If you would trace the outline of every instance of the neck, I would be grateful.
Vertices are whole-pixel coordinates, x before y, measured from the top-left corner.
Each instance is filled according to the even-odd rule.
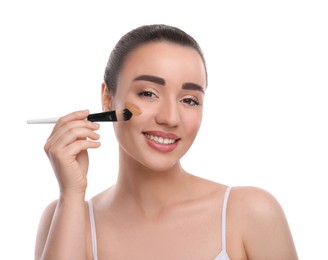
[[[120,168],[117,183],[115,186],[115,197],[120,199],[125,198],[127,203],[133,203],[137,210],[139,210],[145,216],[157,215],[164,209],[176,203],[183,198],[183,192],[190,175],[183,170],[180,163],[178,163],[169,169],[162,171],[155,171],[137,163],[130,158],[129,163],[125,160],[120,161]]]

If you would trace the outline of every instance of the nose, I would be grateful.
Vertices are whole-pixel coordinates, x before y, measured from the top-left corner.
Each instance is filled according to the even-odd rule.
[[[167,102],[162,102],[160,106],[158,108],[155,119],[157,124],[165,126],[170,127],[170,128],[175,127],[179,124],[180,120],[180,116],[178,104],[176,101],[165,101]]]

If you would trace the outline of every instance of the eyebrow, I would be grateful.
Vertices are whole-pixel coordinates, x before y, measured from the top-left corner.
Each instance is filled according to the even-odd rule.
[[[137,76],[134,80],[135,81],[141,80],[142,81],[147,81],[164,86],[166,85],[165,79],[157,76],[149,75],[139,75],[141,76]],[[189,90],[194,90],[199,91],[203,93],[205,93],[204,88],[197,84],[189,82],[187,82],[182,85],[182,89]]]
[[[194,90],[199,91],[203,93],[205,93],[204,88],[197,84],[188,82],[189,83],[185,83],[182,85],[182,89],[189,90]]]
[[[140,80],[144,81],[147,81],[161,85],[165,86],[165,80],[163,78],[151,75],[141,75],[137,77],[133,80],[136,81]]]

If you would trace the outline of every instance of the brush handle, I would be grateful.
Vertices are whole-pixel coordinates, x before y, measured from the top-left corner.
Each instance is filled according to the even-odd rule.
[[[108,122],[108,121],[112,122],[117,121],[117,117],[116,112],[115,110],[111,111],[103,112],[99,113],[89,114],[87,118],[86,119],[93,122]],[[55,117],[51,118],[44,118],[27,120],[27,124],[53,124],[57,122],[59,118],[60,117]]]
[[[27,124],[53,124],[57,122],[59,118],[58,117],[54,117],[52,118],[45,118],[35,119],[27,120]]]

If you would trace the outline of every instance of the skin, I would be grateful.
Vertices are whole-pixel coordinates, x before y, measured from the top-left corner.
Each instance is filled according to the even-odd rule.
[[[142,114],[128,121],[114,123],[114,129],[119,145],[119,170],[117,183],[93,198],[97,231],[98,259],[213,259],[221,252],[221,214],[222,202],[226,186],[197,177],[185,171],[180,163],[181,157],[188,151],[198,132],[202,119],[204,96],[206,89],[206,76],[203,63],[198,53],[190,48],[166,42],[157,42],[143,45],[130,53],[120,74],[117,93],[114,97],[108,95],[104,84],[102,88],[102,102],[104,111],[123,107],[126,101],[136,104],[143,110]],[[83,120],[89,111],[78,111],[65,116],[59,120],[45,145],[45,149],[55,172],[60,188],[60,197],[46,208],[40,222],[36,243],[35,259],[92,259],[89,218],[87,205],[85,201],[88,161],[87,149],[100,147],[99,136],[96,132],[100,125]],[[252,187],[234,187],[231,192],[227,210],[227,249],[230,259],[289,260],[297,259],[296,251],[284,212],[273,196],[264,190]],[[157,135],[176,139],[175,145],[160,145],[148,139],[149,135]]]

